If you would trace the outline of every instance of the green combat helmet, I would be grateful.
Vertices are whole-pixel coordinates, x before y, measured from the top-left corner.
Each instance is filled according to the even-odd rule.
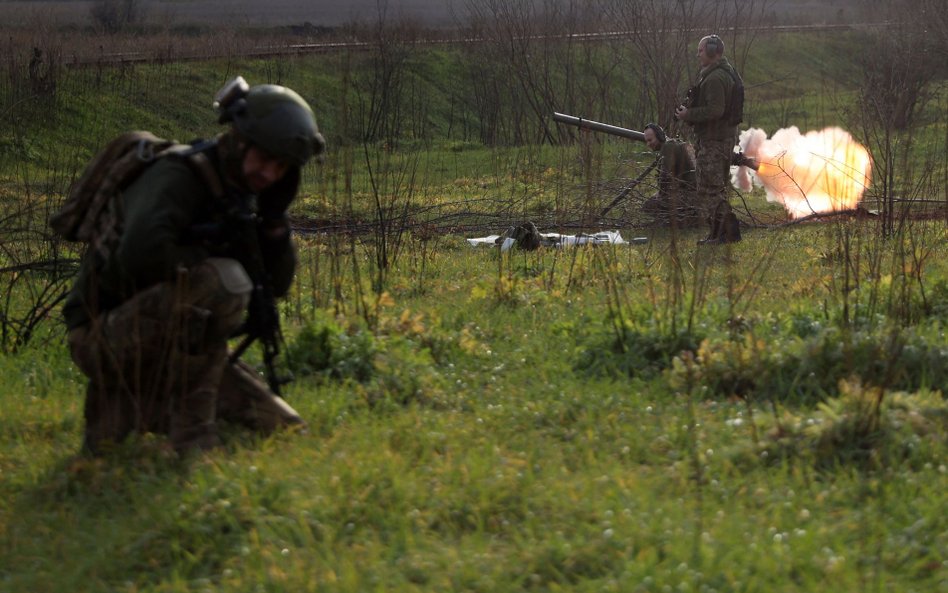
[[[238,76],[223,87],[215,97],[214,107],[219,111],[219,123],[232,122],[239,133],[269,154],[298,166],[304,165],[311,157],[319,155],[325,150],[325,140],[318,130],[313,111],[304,99],[291,89],[278,85],[264,84],[250,87],[242,77]]]

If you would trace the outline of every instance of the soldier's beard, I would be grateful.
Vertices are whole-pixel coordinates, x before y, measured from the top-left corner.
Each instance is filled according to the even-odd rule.
[[[225,184],[231,187],[236,187],[246,191],[253,191],[243,173],[243,162],[249,144],[232,129],[220,135],[218,141],[218,149],[223,169]]]
[[[244,175],[245,188],[251,192],[257,194],[261,193],[272,185],[274,184],[270,179],[262,175],[254,173]]]

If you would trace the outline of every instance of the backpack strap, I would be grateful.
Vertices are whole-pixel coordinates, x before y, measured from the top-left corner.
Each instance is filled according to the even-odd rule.
[[[207,150],[217,145],[216,139],[203,141],[190,145],[175,145],[162,152],[159,156],[173,155],[182,158],[201,177],[216,200],[222,199],[225,194],[224,185],[217,170],[206,154]]]

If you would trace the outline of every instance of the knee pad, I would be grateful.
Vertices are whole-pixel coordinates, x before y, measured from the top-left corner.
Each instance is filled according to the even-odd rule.
[[[204,260],[204,264],[211,268],[217,273],[223,289],[229,293],[235,295],[242,294],[249,295],[253,286],[252,281],[241,263],[235,259],[229,258],[212,257]]]
[[[209,315],[207,331],[209,340],[225,339],[233,333],[243,321],[250,298],[253,286],[251,279],[240,262],[234,259],[213,257],[205,260],[189,270],[189,292],[192,297],[190,304],[208,311]]]

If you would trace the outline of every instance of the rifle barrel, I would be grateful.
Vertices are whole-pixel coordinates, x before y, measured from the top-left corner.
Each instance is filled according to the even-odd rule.
[[[554,112],[553,116],[553,120],[558,122],[576,126],[582,128],[644,142],[645,138],[644,133],[634,130],[611,125],[570,115]]]

